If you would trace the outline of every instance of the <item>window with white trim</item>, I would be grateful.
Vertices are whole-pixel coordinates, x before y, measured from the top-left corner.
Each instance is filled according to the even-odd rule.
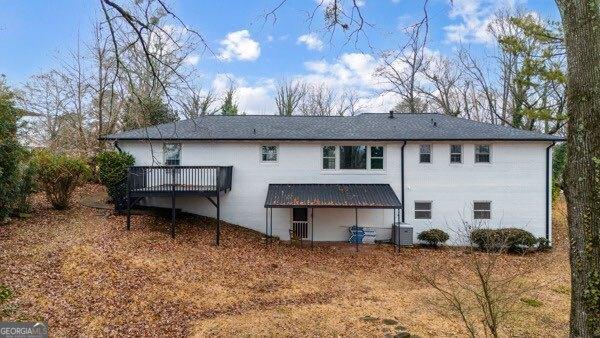
[[[419,162],[422,163],[431,163],[431,159],[432,155],[431,154],[431,150],[432,148],[430,144],[423,144],[419,146]]]
[[[474,201],[473,206],[473,218],[477,220],[487,220],[491,219],[491,201]]]
[[[370,149],[370,169],[384,169],[384,147],[382,146],[371,146]]]
[[[274,145],[264,145],[262,146],[261,147],[261,162],[277,162],[278,160],[278,146]]]
[[[327,170],[332,170],[336,169],[336,146],[323,146],[322,151],[322,169]]]
[[[462,163],[462,145],[450,145],[450,163],[458,164]]]
[[[415,219],[431,219],[432,213],[432,202],[430,201],[415,201]]]
[[[351,146],[339,146],[340,160],[340,169],[367,169],[367,146],[363,145]]]
[[[491,146],[488,144],[481,144],[479,145],[475,145],[475,163],[490,163],[491,161]]]
[[[180,165],[181,159],[181,143],[165,143],[163,146],[163,152],[164,164],[171,166],[176,166]]]

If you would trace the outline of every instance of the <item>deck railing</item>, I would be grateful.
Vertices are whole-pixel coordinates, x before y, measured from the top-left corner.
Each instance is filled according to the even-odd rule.
[[[153,192],[159,193],[172,191],[179,192],[195,192],[222,191],[231,189],[232,175],[232,166],[133,166],[129,168],[128,177],[128,187],[129,191],[134,193]]]

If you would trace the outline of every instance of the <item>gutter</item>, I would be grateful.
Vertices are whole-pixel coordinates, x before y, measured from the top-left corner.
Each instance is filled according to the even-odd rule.
[[[401,201],[402,211],[401,222],[405,224],[405,179],[404,168],[405,164],[404,155],[404,149],[406,145],[407,141],[405,139],[401,148]]]
[[[546,205],[545,209],[546,213],[545,218],[545,236],[548,241],[550,241],[550,206],[551,200],[550,202],[551,191],[550,172],[551,174],[550,167],[551,162],[550,155],[550,151],[552,147],[557,143],[554,140],[546,149],[546,200]]]

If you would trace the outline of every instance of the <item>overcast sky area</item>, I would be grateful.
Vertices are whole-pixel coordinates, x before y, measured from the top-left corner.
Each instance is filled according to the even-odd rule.
[[[198,73],[197,84],[219,92],[234,78],[241,110],[249,114],[272,114],[276,112],[272,96],[277,83],[283,79],[300,79],[312,83],[322,83],[340,90],[351,88],[366,97],[368,109],[377,112],[385,112],[393,106],[394,98],[379,95],[382,88],[373,74],[382,51],[401,47],[405,41],[404,29],[423,17],[422,0],[363,0],[359,2],[365,19],[374,27],[366,28],[367,36],[349,42],[342,31],[332,35],[323,29],[322,11],[317,13],[311,23],[308,19],[309,13],[314,10],[317,2],[313,0],[288,0],[277,12],[277,20],[265,20],[264,14],[274,9],[281,0],[227,1],[170,0],[171,7],[189,27],[198,31],[207,41],[213,53],[199,50],[188,58],[187,65]],[[5,75],[9,84],[18,87],[34,74],[46,71],[58,65],[68,52],[76,48],[78,38],[84,44],[90,40],[93,25],[99,18],[99,2],[92,0],[0,0],[0,73]],[[429,0],[430,31],[428,52],[451,56],[460,47],[466,47],[482,59],[495,44],[485,28],[495,11],[508,7],[536,13],[540,18],[557,20],[558,14],[553,0],[454,0],[452,6],[448,0]]]

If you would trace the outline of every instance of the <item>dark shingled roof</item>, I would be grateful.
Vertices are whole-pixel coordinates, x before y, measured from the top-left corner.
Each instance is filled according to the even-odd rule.
[[[563,140],[561,137],[469,120],[438,114],[395,114],[393,120],[388,114],[369,113],[351,117],[331,116],[287,116],[265,115],[226,116],[216,115],[206,116],[108,135],[103,139],[112,140],[136,140],[145,139],[168,140],[515,140],[532,141],[536,140],[557,141]]]
[[[374,208],[381,209],[402,208],[401,204],[398,198],[389,184],[270,184],[265,203],[265,208],[276,208],[309,207],[313,208],[326,207],[359,208]]]

